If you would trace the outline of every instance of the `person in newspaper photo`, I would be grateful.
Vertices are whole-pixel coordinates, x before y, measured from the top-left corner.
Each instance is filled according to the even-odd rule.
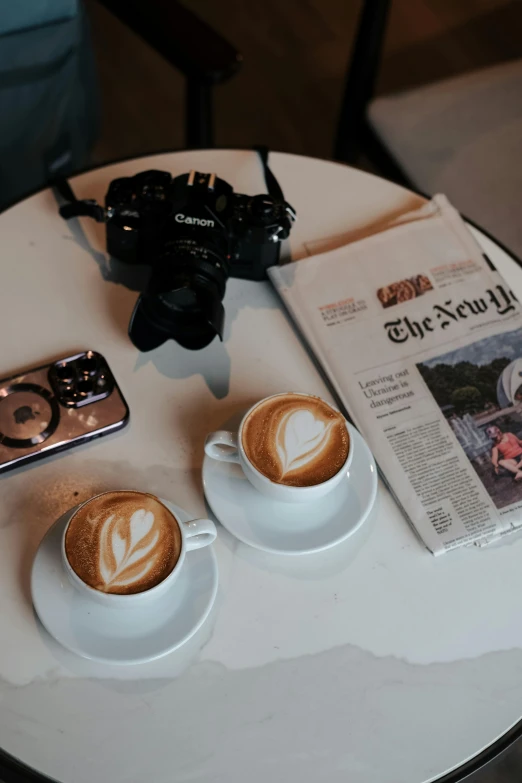
[[[419,371],[488,494],[498,509],[522,502],[522,329],[486,338],[461,348],[418,364]]]
[[[518,481],[522,480],[522,440],[512,433],[508,432],[504,433],[496,426],[491,426],[486,429],[486,435],[493,440],[494,444],[491,454],[491,458],[496,476],[500,474],[501,467],[515,475],[513,480]]]

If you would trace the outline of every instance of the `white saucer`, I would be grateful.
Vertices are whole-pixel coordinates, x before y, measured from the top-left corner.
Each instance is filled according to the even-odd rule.
[[[353,459],[345,480],[327,496],[308,504],[292,504],[275,501],[259,493],[248,481],[237,463],[219,461],[205,456],[203,464],[203,481],[205,494],[209,504],[220,523],[233,535],[246,544],[271,553],[293,555],[308,554],[330,548],[352,535],[365,521],[375,501],[378,477],[374,459],[366,443],[361,436],[352,426],[348,425],[354,448]]]
[[[187,642],[200,627],[208,616],[216,597],[218,585],[218,572],[216,559],[211,546],[188,552],[179,577],[169,590],[155,601],[142,607],[120,610],[104,607],[81,595],[69,581],[61,560],[60,543],[64,527],[74,509],[71,509],[54,524],[42,541],[34,560],[31,577],[31,590],[34,607],[43,625],[52,636],[66,648],[85,658],[113,664],[133,664],[146,662],[163,656]],[[163,501],[182,522],[191,518],[186,512],[173,504]]]

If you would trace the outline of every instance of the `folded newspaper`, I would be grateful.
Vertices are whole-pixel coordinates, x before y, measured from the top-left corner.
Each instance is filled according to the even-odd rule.
[[[522,526],[522,310],[514,295],[486,257],[457,212],[443,196],[436,196],[431,202],[389,224],[377,234],[322,254],[270,269],[269,274],[295,322],[329,378],[345,408],[372,448],[383,476],[410,523],[431,552],[437,555],[463,545],[488,543]]]

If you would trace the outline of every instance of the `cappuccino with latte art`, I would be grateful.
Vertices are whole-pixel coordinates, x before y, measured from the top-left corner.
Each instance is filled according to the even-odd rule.
[[[79,507],[71,519],[65,537],[65,555],[75,574],[89,587],[105,593],[125,595],[140,593],[155,587],[168,577],[178,562],[182,546],[182,537],[179,525],[173,514],[153,495],[134,491],[115,491],[96,496]]]
[[[327,481],[340,471],[347,459],[350,445],[348,433],[344,417],[318,397],[295,393],[286,393],[271,397],[261,402],[250,411],[242,425],[241,440],[246,457],[257,470],[273,482],[296,487],[310,487]]]
[[[331,492],[347,478],[353,454],[349,425],[340,412],[318,397],[304,393],[288,392],[273,395],[262,400],[247,411],[237,432],[220,430],[209,434],[204,442],[207,457],[223,462],[239,463],[244,475],[255,489],[274,500],[291,503],[305,503],[316,500]]]

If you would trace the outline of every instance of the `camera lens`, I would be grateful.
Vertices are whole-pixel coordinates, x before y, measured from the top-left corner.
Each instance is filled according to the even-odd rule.
[[[84,379],[78,382],[77,387],[79,393],[83,396],[87,396],[93,393],[94,388],[93,381]]]
[[[55,367],[55,374],[60,383],[67,384],[72,382],[74,378],[74,371],[70,365],[64,363]]]
[[[198,307],[196,291],[190,288],[190,280],[186,280],[186,287],[181,287],[173,291],[172,291],[158,295],[162,302],[168,307],[170,307],[174,310],[188,310]]]
[[[85,375],[91,376],[95,375],[98,369],[98,364],[97,359],[91,356],[87,356],[79,361],[79,368],[81,372]]]
[[[148,291],[139,298],[130,322],[129,334],[134,345],[141,351],[147,351],[157,347],[170,338],[175,340],[185,348],[196,350],[207,346],[217,334],[222,339],[224,316],[223,300],[227,277],[227,265],[224,253],[211,243],[207,245],[185,238],[170,242],[167,248],[154,264]]]
[[[75,387],[71,386],[67,386],[60,390],[60,396],[61,400],[68,404],[74,403],[76,396],[76,391]]]

